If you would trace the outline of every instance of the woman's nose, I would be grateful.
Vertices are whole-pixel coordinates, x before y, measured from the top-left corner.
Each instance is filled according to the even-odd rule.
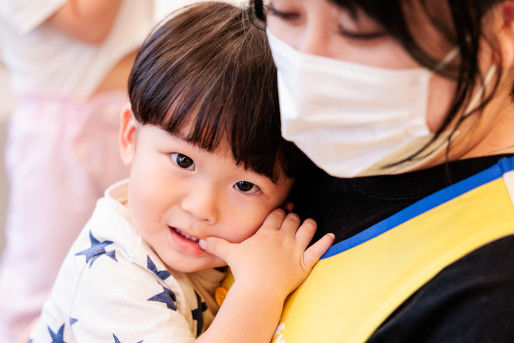
[[[296,48],[300,51],[306,54],[322,56],[326,56],[328,40],[326,36],[326,30],[318,25],[314,24],[308,24],[303,34],[303,36]]]
[[[329,6],[325,1],[316,1],[311,4],[308,4],[309,10],[306,16],[301,37],[297,44],[296,49],[304,53],[313,55],[326,56],[332,25]]]
[[[194,218],[194,220],[204,222],[211,224],[215,222],[217,218],[217,202],[216,191],[212,188],[194,189],[189,192],[182,198],[181,202],[181,206],[184,211]]]

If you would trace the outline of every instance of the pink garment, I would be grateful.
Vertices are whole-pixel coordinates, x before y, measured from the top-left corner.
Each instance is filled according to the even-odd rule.
[[[6,164],[10,187],[10,197],[6,227],[6,246],[0,266],[0,342],[8,342],[21,333],[40,312],[43,304],[48,297],[59,268],[68,250],[94,209],[96,201],[110,184],[127,176],[129,170],[121,164],[117,140],[121,109],[128,100],[127,94],[120,91],[111,91],[96,95],[86,102],[77,102],[32,96],[22,98],[11,120],[6,149]],[[12,337],[4,336],[10,333]]]

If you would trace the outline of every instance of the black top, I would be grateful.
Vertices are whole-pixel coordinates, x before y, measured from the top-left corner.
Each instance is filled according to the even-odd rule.
[[[488,244],[468,254],[444,269],[403,303],[369,338],[368,342],[514,342],[514,236],[509,236]],[[423,170],[404,174],[346,179],[332,177],[317,168],[312,167],[305,175],[299,176],[292,197],[296,211],[303,217],[313,217],[319,225],[315,240],[328,232],[334,232],[337,242],[347,239],[432,193],[473,175],[495,164],[500,158],[514,155],[498,155],[452,162]]]

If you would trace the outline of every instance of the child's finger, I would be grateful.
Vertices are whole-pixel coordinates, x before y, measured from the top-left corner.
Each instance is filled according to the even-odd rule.
[[[299,216],[293,213],[289,213],[285,218],[282,223],[281,228],[281,230],[293,236],[296,232],[297,231],[300,224],[300,220]]]
[[[280,229],[282,222],[283,222],[286,215],[283,209],[275,209],[268,215],[262,225],[261,224],[261,229],[272,229],[276,230]]]
[[[229,242],[221,238],[213,237],[209,237],[200,240],[199,243],[200,247],[207,252],[220,258],[228,263],[229,255],[231,248],[232,243]]]
[[[328,249],[333,243],[335,237],[333,233],[328,233],[315,243],[306,250],[303,258],[304,264],[308,271],[312,269],[312,268],[321,257]]]
[[[300,248],[303,250],[307,249],[308,246],[314,235],[316,231],[317,224],[314,220],[309,218],[310,219],[306,219],[297,231],[295,237],[297,244],[299,244]]]

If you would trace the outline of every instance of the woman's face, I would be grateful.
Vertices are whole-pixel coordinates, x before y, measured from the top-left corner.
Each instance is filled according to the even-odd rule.
[[[325,0],[271,0],[267,13],[267,23],[269,31],[280,39],[303,53],[322,56],[366,65],[391,69],[401,69],[416,68],[420,66],[400,44],[391,37],[385,34],[383,29],[369,17],[359,11],[353,15],[348,11]],[[448,110],[454,93],[455,82],[434,74],[430,81],[426,121],[429,128],[433,132],[441,125]],[[415,13],[411,18],[415,18],[412,23],[412,32],[415,37],[417,29],[423,37],[425,42],[432,42],[431,46],[424,47],[435,57],[442,60],[454,47],[445,44],[444,40],[431,25],[423,10],[414,6],[408,10]]]

